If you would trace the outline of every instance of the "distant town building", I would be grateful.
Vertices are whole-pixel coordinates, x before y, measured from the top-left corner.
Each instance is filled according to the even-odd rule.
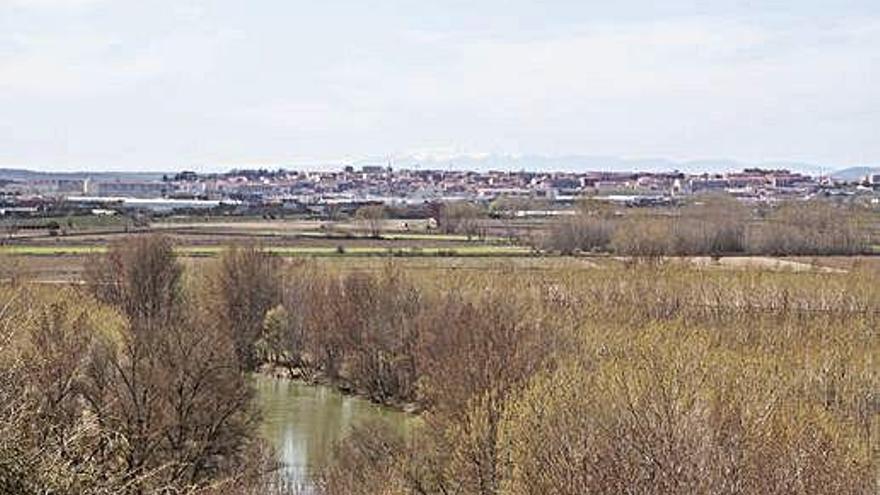
[[[169,191],[169,186],[165,183],[157,181],[114,181],[112,182],[99,182],[94,184],[93,194],[100,196],[123,196],[139,198],[155,198],[164,196]]]
[[[7,208],[38,208],[39,213],[49,209],[67,208],[120,210],[140,209],[164,212],[178,210],[222,208],[225,212],[264,208],[304,213],[325,211],[331,206],[335,212],[353,210],[365,204],[420,205],[442,201],[464,200],[489,203],[499,198],[535,200],[554,205],[547,210],[561,209],[587,196],[626,206],[649,206],[681,201],[693,194],[726,194],[747,201],[772,201],[778,198],[809,197],[818,193],[825,195],[845,195],[854,192],[855,185],[825,177],[813,177],[783,169],[746,169],[740,172],[689,174],[676,171],[661,173],[590,171],[581,172],[483,171],[402,169],[391,172],[390,166],[366,165],[356,170],[351,165],[331,171],[290,171],[283,169],[234,170],[223,173],[200,174],[184,171],[154,180],[120,177],[112,181],[107,173],[86,179],[45,174],[29,179],[0,177],[0,206]],[[862,193],[866,190],[876,195],[880,187],[880,174],[872,173],[860,181]],[[7,210],[7,215],[29,213]],[[68,202],[58,202],[59,197],[67,198]],[[874,187],[865,187],[865,180]]]

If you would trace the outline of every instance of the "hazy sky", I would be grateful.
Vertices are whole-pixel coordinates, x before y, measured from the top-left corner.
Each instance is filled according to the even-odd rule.
[[[376,155],[467,152],[609,155],[682,159],[727,158],[749,161],[796,160],[839,165],[880,163],[880,1],[812,0],[743,1],[619,0],[610,1],[428,0],[0,0],[0,165],[63,170],[213,168],[244,164],[292,164]]]

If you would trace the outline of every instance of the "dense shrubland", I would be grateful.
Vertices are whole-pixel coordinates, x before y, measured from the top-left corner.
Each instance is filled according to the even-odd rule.
[[[281,264],[279,259],[251,246],[245,247],[233,246],[223,253],[219,258],[196,283],[197,289],[197,305],[205,311],[206,321],[212,321],[223,329],[223,333],[230,336],[240,368],[244,371],[254,371],[264,358],[259,355],[258,343],[263,337],[263,329],[268,312],[278,305],[281,295]]]
[[[720,197],[708,197],[697,203],[673,209],[635,209],[614,215],[604,206],[591,202],[581,206],[577,215],[566,217],[552,224],[544,238],[542,248],[564,254],[580,252],[603,251],[621,255],[650,257],[663,256],[743,254],[776,255],[817,255],[869,253],[877,241],[875,231],[880,223],[876,214],[860,207],[839,205],[827,201],[789,202],[767,209],[752,210],[732,199]]]
[[[319,369],[323,364],[311,356],[330,343],[338,377],[382,401],[400,392],[399,400],[415,400],[424,407],[422,427],[404,437],[381,425],[369,424],[337,448],[338,463],[326,470],[321,482],[326,493],[474,494],[581,493],[876,493],[880,464],[880,375],[876,361],[880,351],[880,290],[872,272],[840,274],[702,271],[672,266],[607,267],[586,272],[518,273],[407,276],[393,269],[375,274],[342,274],[307,265],[294,268],[294,273],[319,273],[338,289],[318,292],[344,300],[345,313],[362,313],[361,327],[322,325],[322,343],[303,344],[300,357]],[[328,319],[347,321],[342,315],[324,312],[332,303],[312,301]],[[285,307],[285,314],[297,314],[295,307]],[[406,387],[388,387],[387,383],[407,383]],[[315,278],[293,275],[291,281]],[[310,331],[298,334],[308,343]],[[346,335],[354,327],[360,338]],[[400,372],[406,379],[388,380]],[[364,360],[382,363],[363,367]]]

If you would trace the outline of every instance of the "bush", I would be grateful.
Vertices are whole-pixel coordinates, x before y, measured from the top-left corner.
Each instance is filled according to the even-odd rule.
[[[870,494],[876,488],[878,470],[876,448],[880,441],[879,375],[874,370],[878,343],[875,330],[880,318],[880,293],[870,271],[842,274],[705,271],[678,266],[649,266],[637,273],[609,265],[600,270],[521,273],[514,269],[438,278],[436,272],[411,282],[421,294],[416,310],[418,349],[415,355],[418,397],[425,409],[423,424],[404,445],[394,444],[384,456],[356,475],[373,493],[473,493],[477,494],[580,493],[789,493],[795,485],[804,493]],[[329,476],[355,476],[336,463]]]
[[[793,479],[804,493],[827,494],[870,494],[874,481],[867,452],[849,448],[861,441],[846,421],[770,385],[780,378],[767,364],[730,361],[697,336],[671,340],[659,336],[669,329],[651,328],[634,343],[599,363],[579,363],[537,378],[508,411],[500,431],[502,449],[498,458],[509,460],[510,470],[501,494],[556,493],[561,495],[587,493],[789,493]]]

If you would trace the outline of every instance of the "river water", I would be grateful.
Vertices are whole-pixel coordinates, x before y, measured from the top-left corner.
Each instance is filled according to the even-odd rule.
[[[413,416],[378,405],[361,398],[346,396],[329,387],[308,385],[282,378],[256,376],[256,387],[263,416],[262,432],[274,446],[283,464],[283,473],[287,480],[298,486],[308,487],[310,478],[330,457],[334,443],[341,439],[356,425],[364,421],[375,419],[384,419],[404,431],[416,420]]]

